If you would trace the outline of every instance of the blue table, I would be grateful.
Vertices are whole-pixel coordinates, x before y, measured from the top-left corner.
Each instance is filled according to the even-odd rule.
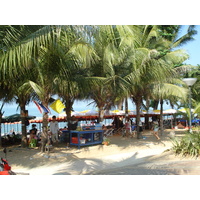
[[[81,131],[71,130],[70,133],[70,145],[74,145],[79,147],[78,148],[79,150],[81,146],[85,146],[98,144],[102,144],[103,140],[103,132],[105,131],[101,130],[87,130]],[[76,142],[78,143],[74,143],[72,140],[72,134],[74,138],[75,134],[76,136],[78,141]]]

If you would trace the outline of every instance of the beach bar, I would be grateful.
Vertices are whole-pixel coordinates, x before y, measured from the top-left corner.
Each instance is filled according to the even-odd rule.
[[[70,131],[70,145],[73,145],[78,147],[79,150],[81,146],[85,146],[98,144],[102,144],[103,140],[103,130],[83,130],[81,131],[76,130]]]

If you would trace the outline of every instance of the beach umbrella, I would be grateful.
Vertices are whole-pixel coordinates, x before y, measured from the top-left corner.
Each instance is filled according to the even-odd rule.
[[[90,116],[97,116],[98,114],[98,112],[93,110],[89,110],[88,112],[85,112],[85,115]]]
[[[83,111],[78,112],[80,113],[86,113],[90,111],[91,110],[85,110]]]
[[[177,110],[173,109],[166,109],[168,110],[164,110],[163,113],[164,114],[173,114],[177,113]]]
[[[130,116],[134,116],[135,118],[136,114],[136,111],[134,110],[132,111],[128,111],[128,115]]]
[[[160,114],[160,110],[153,110],[153,113],[156,114]]]
[[[19,114],[14,114],[12,115],[3,117],[2,120],[3,118],[3,122],[14,122],[21,121],[21,115]],[[36,116],[28,116],[26,117],[28,120],[36,118]]]
[[[110,112],[113,114],[116,115],[125,115],[125,111],[121,110],[114,110]]]
[[[188,109],[190,108],[183,108],[178,110],[179,111],[185,113],[190,110]],[[194,112],[194,109],[191,109],[192,113]]]
[[[81,113],[77,111],[71,111],[71,116],[74,116],[72,115],[77,116],[81,115]],[[58,117],[66,117],[66,112],[63,112],[59,114]],[[84,110],[84,112],[85,112],[85,111]]]
[[[66,117],[66,112],[63,112],[59,114],[58,117]]]
[[[149,109],[148,114],[155,115],[159,115],[160,114],[160,110],[150,110]]]

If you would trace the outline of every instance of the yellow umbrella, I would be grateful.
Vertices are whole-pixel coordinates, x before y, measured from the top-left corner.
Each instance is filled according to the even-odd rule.
[[[186,113],[188,110],[189,112],[189,108],[181,108],[183,109],[179,109],[178,111]],[[194,112],[194,109],[191,109],[192,112]]]
[[[86,113],[90,111],[91,110],[83,110],[85,111],[80,111],[80,113]]]
[[[118,113],[120,111],[118,110],[114,110],[110,112],[114,113]]]
[[[153,110],[154,113],[160,113],[160,110]]]

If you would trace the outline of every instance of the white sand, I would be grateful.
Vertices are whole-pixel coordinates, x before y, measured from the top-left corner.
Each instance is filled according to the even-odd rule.
[[[137,164],[152,156],[160,155],[166,150],[171,148],[172,146],[171,142],[169,138],[169,134],[170,130],[167,130],[161,138],[161,141],[157,141],[157,140],[149,131],[145,131],[143,135],[147,138],[138,140],[135,138],[122,138],[120,135],[116,135],[109,137],[111,144],[108,146],[103,145],[99,145],[83,147],[79,150],[75,147],[66,148],[65,144],[59,144],[59,147],[54,148],[49,154],[45,153],[40,153],[38,149],[24,149],[16,147],[11,147],[7,149],[12,151],[7,153],[7,158],[11,166],[13,171],[19,173],[28,173],[31,175],[42,175],[65,174],[76,175],[89,173],[89,172],[102,170],[125,166],[131,164]],[[170,159],[177,159],[177,156],[170,155]],[[182,135],[182,131],[180,132],[176,132],[177,137]],[[4,157],[3,152],[0,155]]]

